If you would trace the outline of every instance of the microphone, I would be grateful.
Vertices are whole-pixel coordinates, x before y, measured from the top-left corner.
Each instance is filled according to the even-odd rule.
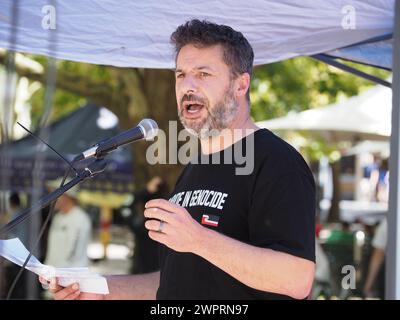
[[[136,127],[132,128],[121,133],[111,138],[106,139],[102,141],[78,155],[74,158],[74,162],[80,161],[91,157],[100,158],[106,155],[120,146],[144,139],[149,140],[153,139],[157,135],[158,129],[158,125],[154,120],[150,119],[142,119]]]

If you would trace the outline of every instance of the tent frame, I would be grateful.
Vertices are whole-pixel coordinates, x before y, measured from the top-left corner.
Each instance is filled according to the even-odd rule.
[[[338,61],[334,58],[325,54],[319,54],[311,56],[310,57],[323,62],[327,64],[331,65],[342,70],[353,74],[363,78],[377,83],[390,88],[393,87],[391,83],[373,75],[364,72],[352,67],[342,63]]]
[[[324,53],[320,54],[316,54],[311,56],[310,57],[335,67],[363,78],[377,83],[385,86],[391,88],[391,83],[373,75],[364,72],[340,62],[336,59],[347,61],[363,65],[366,65],[390,71],[392,70],[382,66],[374,65],[347,59],[345,58],[337,57]],[[386,35],[380,36],[357,43],[353,44],[347,47],[355,47],[360,45],[393,39],[393,34],[391,33]]]
[[[390,144],[390,158],[389,162],[390,174],[389,202],[388,227],[388,239],[386,251],[385,290],[385,298],[389,300],[400,300],[400,277],[397,271],[400,271],[400,255],[396,248],[400,248],[400,220],[399,207],[400,191],[399,187],[400,181],[400,173],[399,169],[400,163],[400,142],[399,138],[400,132],[400,1],[395,1],[395,8],[394,38],[393,51],[393,61],[392,100],[392,128]]]

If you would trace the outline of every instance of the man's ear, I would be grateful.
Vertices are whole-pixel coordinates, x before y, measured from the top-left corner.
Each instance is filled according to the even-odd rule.
[[[236,88],[235,95],[238,97],[246,96],[247,91],[249,90],[250,84],[250,76],[248,73],[244,73],[240,75],[239,75],[237,79],[236,80]]]

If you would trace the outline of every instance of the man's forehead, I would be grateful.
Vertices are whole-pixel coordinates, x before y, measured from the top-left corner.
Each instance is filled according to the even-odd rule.
[[[193,69],[197,69],[201,70],[218,68],[218,65],[225,64],[223,57],[223,51],[222,46],[218,45],[202,48],[195,47],[194,45],[187,45],[182,47],[177,57],[176,62],[176,71],[186,69],[188,68]]]

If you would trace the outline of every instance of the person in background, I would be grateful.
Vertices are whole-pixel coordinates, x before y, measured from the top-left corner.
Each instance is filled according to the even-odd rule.
[[[376,230],[372,243],[373,250],[369,265],[368,272],[363,291],[363,293],[366,298],[377,297],[384,299],[384,281],[383,276],[386,246],[387,244],[387,222],[386,218],[381,221]],[[374,290],[375,286],[377,290]],[[379,279],[382,281],[377,281]]]
[[[47,251],[45,264],[57,267],[87,267],[89,263],[87,252],[87,248],[91,239],[91,222],[86,212],[78,205],[76,187],[68,191],[57,200],[55,208],[57,212],[52,220],[48,236]],[[50,183],[49,187],[54,189],[58,187],[60,183],[58,180]]]
[[[158,176],[154,176],[147,184],[145,188],[134,193],[134,198],[130,208],[132,213],[132,217],[130,225],[135,237],[135,244],[132,262],[131,273],[134,274],[153,272],[159,269],[159,262],[158,251],[159,247],[158,243],[149,238],[147,229],[145,227],[144,206],[147,201],[158,198],[164,198],[166,195],[166,185],[162,178]]]
[[[388,159],[382,159],[375,155],[374,158],[374,162],[370,166],[365,169],[369,174],[369,181],[371,192],[371,201],[386,202],[385,198],[388,186],[388,177],[389,173],[388,168]]]
[[[365,297],[378,297],[384,300],[384,265],[387,242],[388,227],[386,218],[384,218],[377,227],[372,242],[373,252],[370,260],[368,272],[363,291]],[[387,160],[386,163],[386,168],[384,164],[379,184],[378,181],[378,200],[387,203],[389,199],[389,173],[387,170]],[[377,292],[374,292],[374,287],[378,285]]]

